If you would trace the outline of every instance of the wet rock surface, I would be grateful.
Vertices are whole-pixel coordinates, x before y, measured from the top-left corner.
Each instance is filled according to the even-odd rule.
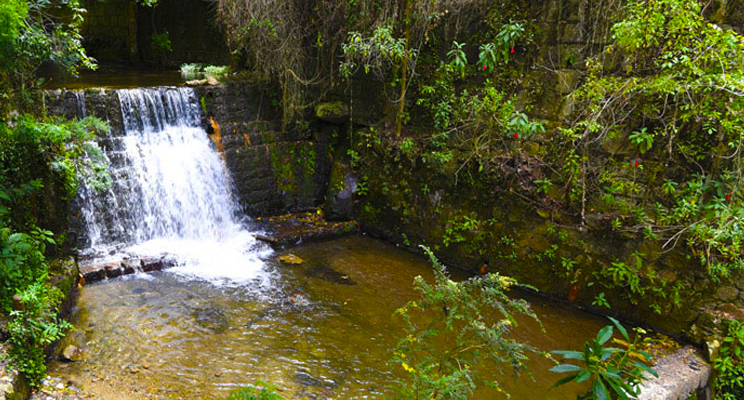
[[[20,378],[16,372],[9,366],[10,359],[9,353],[10,344],[2,342],[4,343],[0,343],[0,399],[20,398],[24,398],[28,396],[28,388],[24,380]]]
[[[266,242],[275,248],[282,248],[309,242],[331,239],[341,237],[352,233],[358,231],[358,226],[355,221],[337,222],[333,222],[325,220],[323,214],[318,211],[298,213],[266,218],[257,218],[256,222],[268,233],[265,235],[256,235],[256,239]]]
[[[638,400],[668,400],[687,399],[691,395],[698,393],[698,399],[707,399],[708,384],[711,374],[711,368],[693,348],[685,347],[658,361],[653,367],[659,376],[643,383],[641,387],[641,394]]]
[[[354,200],[353,196],[359,185],[357,178],[350,172],[347,172],[344,176],[342,181],[343,183],[342,188],[330,188],[325,211],[329,220],[336,221],[347,221],[353,219],[354,204]],[[334,189],[341,189],[334,193]]]
[[[83,359],[83,353],[81,349],[74,345],[69,345],[64,348],[65,349],[61,352],[60,357],[63,361],[71,362],[75,362],[79,361]]]
[[[158,271],[177,266],[177,261],[173,258],[165,256],[157,258],[155,257],[146,258],[128,259],[119,261],[99,263],[92,261],[81,263],[79,268],[80,270],[81,284],[90,283],[107,279],[112,279],[124,275],[133,274],[137,272],[149,272]]]

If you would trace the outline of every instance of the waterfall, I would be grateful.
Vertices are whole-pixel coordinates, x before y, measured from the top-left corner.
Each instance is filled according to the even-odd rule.
[[[85,102],[85,95],[83,91],[73,91],[74,94],[78,108],[79,115],[83,118],[87,117],[87,112]]]
[[[90,187],[82,185],[79,197],[87,234],[86,253],[96,256],[127,254],[150,256],[166,253],[177,258],[182,265],[176,271],[209,279],[239,281],[252,278],[261,267],[261,258],[268,250],[260,246],[247,229],[231,190],[231,180],[223,162],[207,134],[200,126],[200,109],[193,89],[169,87],[117,90],[124,127],[124,133],[107,138],[106,155],[110,162],[113,185],[106,193],[97,193]]]

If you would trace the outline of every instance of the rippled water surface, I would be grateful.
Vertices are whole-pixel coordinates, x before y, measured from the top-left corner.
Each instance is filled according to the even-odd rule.
[[[51,369],[52,375],[68,377],[97,398],[219,398],[235,387],[261,380],[273,382],[286,399],[391,399],[390,382],[404,373],[400,367],[386,364],[403,326],[392,315],[395,309],[418,296],[412,288],[412,279],[419,274],[431,280],[431,267],[423,258],[363,236],[354,237],[302,246],[290,251],[305,260],[301,265],[291,266],[268,260],[265,272],[251,282],[240,285],[217,285],[174,270],[113,280],[83,287],[74,317],[75,331],[70,334],[63,345],[71,343],[83,349],[83,361],[68,364],[56,362]],[[538,324],[522,319],[515,336],[544,350],[578,348],[598,330],[604,321],[555,305],[546,305],[542,299],[528,298],[548,332],[542,333]],[[549,386],[561,376],[546,371],[552,364],[539,358],[530,363],[536,381],[523,377],[516,381],[508,374],[500,378],[514,399],[574,399],[576,394],[569,389],[548,391]],[[478,392],[478,399],[505,398],[496,392]]]

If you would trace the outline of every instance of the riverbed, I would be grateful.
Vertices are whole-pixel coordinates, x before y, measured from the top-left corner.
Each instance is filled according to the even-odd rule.
[[[393,316],[395,310],[418,296],[411,283],[418,274],[431,281],[434,275],[426,258],[361,235],[301,246],[268,256],[264,269],[251,280],[231,285],[174,269],[150,274],[139,274],[83,287],[72,319],[75,329],[59,348],[72,344],[83,350],[80,362],[53,362],[49,373],[82,388],[84,393],[101,399],[165,398],[193,399],[226,397],[230,390],[261,380],[276,385],[280,394],[288,399],[376,399],[393,398],[392,383],[407,373],[398,365],[390,364],[391,351],[403,333],[403,323]],[[543,298],[526,296],[543,325],[521,317],[513,336],[542,350],[577,349],[597,332],[605,321],[560,304],[549,303]],[[498,379],[513,399],[575,399],[578,390],[569,386],[547,390],[561,376],[547,371],[553,363],[534,353],[528,365],[534,377],[514,377],[508,365]],[[297,265],[276,262],[277,257],[291,253],[304,260]],[[507,398],[495,390],[479,390],[475,399]],[[453,271],[454,280],[466,277]]]

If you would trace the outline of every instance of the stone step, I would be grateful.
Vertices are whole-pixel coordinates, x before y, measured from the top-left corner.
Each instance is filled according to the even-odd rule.
[[[641,393],[638,400],[684,400],[696,393],[699,400],[711,400],[711,393],[709,382],[711,375],[711,368],[693,348],[688,346],[681,349],[657,361],[653,368],[659,374],[657,379],[646,373],[647,377],[652,379],[645,381],[641,386]]]
[[[158,258],[136,258],[112,262],[81,264],[79,268],[80,270],[80,276],[83,284],[114,278],[125,275],[133,274],[137,272],[148,272],[159,271],[168,268],[174,267],[178,265],[176,260],[167,256]]]

